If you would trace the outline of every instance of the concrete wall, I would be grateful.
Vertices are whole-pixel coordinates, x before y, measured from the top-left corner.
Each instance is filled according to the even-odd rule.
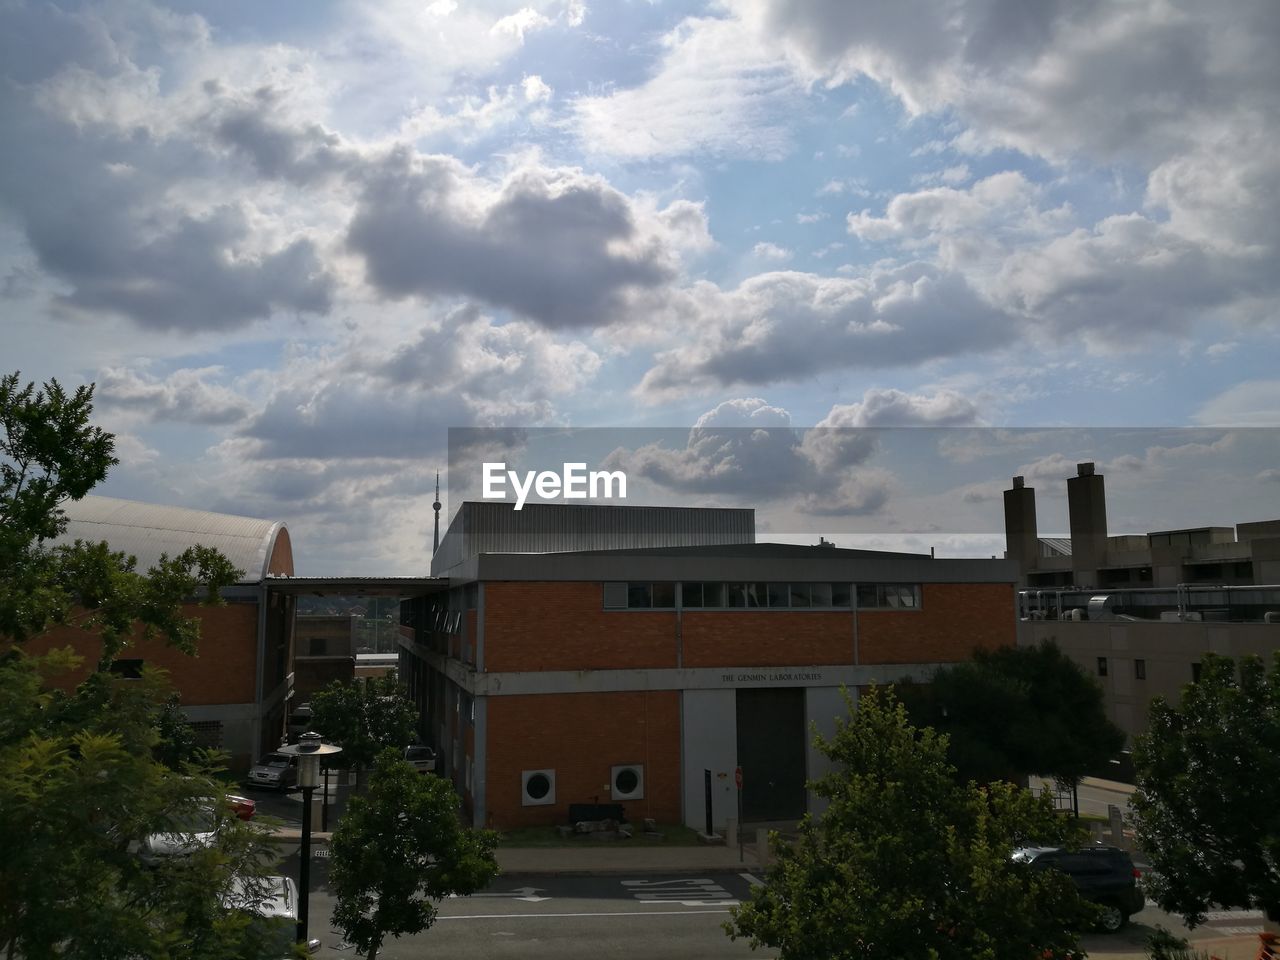
[[[1150,700],[1158,694],[1176,704],[1184,686],[1192,681],[1192,667],[1207,651],[1234,657],[1252,654],[1269,659],[1280,646],[1280,624],[1188,622],[1169,623],[1021,621],[1018,630],[1018,643],[1031,646],[1050,638],[1103,687],[1108,714],[1129,737],[1145,730]],[[1107,677],[1098,677],[1098,657],[1107,659]],[[1136,660],[1144,661],[1145,679],[1136,678]]]
[[[737,763],[736,690],[723,690],[687,690],[682,693],[683,713],[681,741],[684,773],[683,806],[685,824],[697,830],[705,830],[705,801],[704,770],[712,770],[713,827],[722,832],[727,818],[737,817],[738,800],[733,776]]]

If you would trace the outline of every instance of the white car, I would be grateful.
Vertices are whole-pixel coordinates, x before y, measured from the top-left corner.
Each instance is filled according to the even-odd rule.
[[[214,845],[217,837],[218,813],[214,806],[206,802],[197,804],[188,810],[169,817],[164,824],[164,829],[148,835],[136,846],[136,854],[147,864],[154,865],[172,857],[184,856]]]
[[[285,958],[293,955],[298,919],[299,899],[297,886],[292,879],[284,876],[269,876],[262,881],[252,882],[239,877],[234,878],[230,889],[222,900],[225,909],[242,911],[252,915],[252,923],[260,928],[269,942],[271,953],[266,960],[276,957]],[[319,939],[310,939],[307,944],[308,952],[315,953],[321,945]]]
[[[436,769],[436,755],[433,749],[427,746],[419,744],[415,744],[405,747],[404,759],[408,762],[420,773],[433,773]]]

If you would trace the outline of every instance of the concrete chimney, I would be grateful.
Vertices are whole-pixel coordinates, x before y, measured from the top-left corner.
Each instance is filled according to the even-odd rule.
[[[1037,566],[1039,555],[1037,524],[1034,488],[1026,487],[1024,477],[1016,476],[1012,478],[1012,488],[1004,491],[1004,509],[1007,558],[1017,563],[1020,584],[1025,586],[1027,572]]]
[[[1085,462],[1077,464],[1077,476],[1067,480],[1069,519],[1072,547],[1072,570],[1076,585],[1091,588],[1098,587],[1098,568],[1106,565],[1107,539],[1108,535],[1106,513],[1104,476],[1095,472],[1094,462]]]

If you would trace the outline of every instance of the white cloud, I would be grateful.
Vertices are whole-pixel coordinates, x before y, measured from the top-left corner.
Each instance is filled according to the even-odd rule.
[[[156,378],[136,371],[115,367],[109,367],[97,373],[95,398],[101,406],[136,412],[153,421],[169,420],[189,423],[215,425],[233,424],[245,420],[251,407],[246,399],[226,386],[209,382],[223,374],[222,368],[214,367],[178,369],[164,378]]]
[[[760,242],[755,244],[752,250],[753,256],[760,259],[778,262],[790,260],[793,256],[793,251],[779,246],[771,242]]]
[[[802,91],[782,58],[759,41],[740,21],[724,18],[687,19],[662,40],[664,51],[654,75],[642,85],[599,95],[583,96],[574,102],[574,128],[587,151],[630,160],[677,157],[692,154],[743,156],[759,159],[779,159],[791,149],[787,110],[798,101]]]
[[[1253,380],[1239,384],[1214,397],[1201,406],[1193,418],[1199,424],[1250,427],[1280,427],[1280,380]]]

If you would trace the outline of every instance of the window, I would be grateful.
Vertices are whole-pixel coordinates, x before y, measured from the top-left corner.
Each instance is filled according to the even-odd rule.
[[[1106,657],[1097,657],[1097,675],[1100,677],[1104,677],[1108,676],[1108,661]]]
[[[141,673],[144,661],[141,659],[117,659],[110,664],[110,672],[115,675],[125,679],[141,679]]]
[[[652,593],[650,583],[628,583],[628,599],[627,606],[632,609],[652,607]]]
[[[830,585],[832,594],[831,606],[836,607],[848,608],[851,604],[851,598],[850,585],[846,583],[833,583]]]
[[[919,609],[921,605],[921,587],[917,584],[858,584],[857,589],[857,604],[859,608],[912,609]]]
[[[746,588],[747,584],[737,583],[725,584],[726,592],[726,606],[733,608],[747,607]]]
[[[675,582],[659,582],[655,583],[643,582],[613,582],[604,584],[604,609],[609,610],[634,609],[673,609],[675,605]]]
[[[1199,662],[1194,662],[1191,664],[1192,682],[1200,682],[1202,664]]]
[[[814,583],[810,585],[811,587],[811,606],[829,608],[832,604],[832,592],[830,583]]]
[[[774,608],[789,607],[789,585],[784,583],[770,583],[767,588],[768,602],[769,607]]]
[[[723,593],[723,585],[719,583],[686,582],[681,585],[681,603],[684,608],[715,608],[724,606]]]
[[[812,606],[811,597],[810,584],[806,583],[794,583],[790,585],[791,607],[803,608]]]
[[[1134,671],[1135,679],[1142,680],[1146,680],[1146,665],[1144,659],[1134,659]]]

